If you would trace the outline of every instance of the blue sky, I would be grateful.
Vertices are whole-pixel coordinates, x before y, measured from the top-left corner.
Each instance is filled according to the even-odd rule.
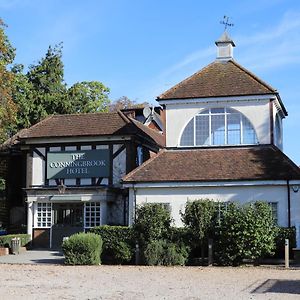
[[[68,85],[81,81],[99,80],[111,89],[110,99],[114,100],[124,95],[135,101],[155,103],[155,98],[161,93],[214,60],[216,55],[214,41],[219,38],[223,31],[220,21],[224,15],[230,16],[234,26],[230,30],[230,34],[236,44],[234,56],[238,62],[278,90],[289,114],[284,123],[284,152],[300,165],[299,125],[300,109],[300,1],[279,0],[209,1],[186,0],[26,0],[0,0],[0,16],[8,26],[6,31],[11,42],[17,50],[16,62],[27,66],[38,61],[45,53],[48,46],[64,42],[63,59],[65,67],[65,80]]]

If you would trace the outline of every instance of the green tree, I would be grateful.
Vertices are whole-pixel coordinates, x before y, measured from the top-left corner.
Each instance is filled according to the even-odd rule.
[[[85,81],[84,82],[76,83],[68,89],[68,101],[66,105],[67,111],[69,113],[81,113],[100,112],[104,112],[108,111],[110,101],[108,97],[109,89],[100,82],[96,81],[89,82]]]
[[[136,213],[136,219],[133,228],[135,232],[141,247],[143,248],[150,242],[154,240],[158,240],[167,238],[169,234],[172,220],[169,211],[164,208],[161,204],[155,203],[147,203],[138,207]]]
[[[125,96],[123,96],[113,101],[109,106],[109,111],[113,112],[114,111],[131,108],[134,107],[140,107],[142,108],[146,106],[150,106],[150,104],[148,102],[138,103],[137,102],[132,100]]]
[[[13,66],[12,71],[14,75],[14,78],[12,90],[13,100],[17,107],[17,114],[15,122],[10,124],[10,132],[14,133],[24,128],[31,126],[32,119],[31,117],[35,110],[33,98],[34,93],[33,92],[33,86],[26,75],[23,73],[24,65],[18,64]]]
[[[10,129],[10,124],[14,122],[16,117],[16,113],[17,109],[12,97],[12,89],[14,77],[12,72],[7,68],[14,61],[15,55],[15,50],[12,46],[7,37],[5,33],[5,28],[6,26],[0,18],[0,140],[3,141],[10,135],[9,127]]]
[[[26,100],[34,102],[29,104],[34,107],[29,116],[30,123],[31,125],[36,123],[50,114],[60,114],[67,113],[67,107],[66,103],[67,97],[67,90],[66,85],[64,82],[64,68],[62,60],[62,43],[53,47],[49,46],[45,56],[35,65],[31,65],[27,74],[26,75],[33,88],[33,92],[32,99],[28,99]]]
[[[208,238],[211,234],[216,214],[216,203],[208,199],[200,199],[187,203],[184,213],[182,213],[182,220],[185,225],[190,231],[193,237],[193,247],[198,248],[200,245],[201,251],[202,261],[204,258],[204,249]]]
[[[239,206],[233,203],[229,204],[224,212],[218,227],[216,229],[216,257],[221,265],[238,265],[242,263],[243,259],[250,259],[256,261],[268,254],[272,254],[275,247],[275,242],[276,230],[272,216],[272,211],[268,204],[264,202],[257,202],[243,206]]]
[[[108,111],[110,101],[108,97],[109,89],[100,82],[96,81],[87,82],[87,81],[76,83],[68,89],[64,80],[64,66],[62,60],[62,43],[53,47],[49,47],[44,57],[36,64],[30,66],[28,71],[25,75],[23,71],[24,66],[20,64],[12,66],[12,96],[17,112],[14,122],[8,122],[8,127],[10,132],[14,133],[21,129],[29,127],[33,125],[49,115],[54,114],[85,113],[93,112]]]

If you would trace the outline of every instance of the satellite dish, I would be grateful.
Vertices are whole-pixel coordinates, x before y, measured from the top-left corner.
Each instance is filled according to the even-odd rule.
[[[146,119],[151,115],[152,111],[150,107],[146,106],[143,110],[143,114]]]

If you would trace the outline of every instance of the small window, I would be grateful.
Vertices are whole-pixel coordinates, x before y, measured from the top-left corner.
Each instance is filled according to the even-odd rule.
[[[101,225],[100,212],[100,202],[87,202],[89,203],[85,203],[85,214],[84,227],[86,228],[90,228]]]
[[[168,211],[170,214],[171,212],[171,207],[170,203],[157,203],[162,206],[161,207]]]
[[[278,222],[278,203],[276,202],[268,202],[268,204],[271,208],[273,220],[274,220],[274,224],[276,224],[277,226]]]

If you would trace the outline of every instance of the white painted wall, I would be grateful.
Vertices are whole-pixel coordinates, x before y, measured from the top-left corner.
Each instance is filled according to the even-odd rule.
[[[45,162],[37,153],[33,152],[32,165],[32,185],[35,186],[44,185],[45,181]],[[36,148],[44,155],[45,155],[45,148]]]
[[[180,212],[183,212],[187,201],[192,201],[197,199],[206,198],[218,201],[234,201],[243,204],[248,202],[257,201],[278,202],[278,224],[281,226],[288,226],[288,206],[287,185],[273,185],[265,186],[235,186],[219,187],[221,186],[209,187],[202,186],[196,187],[165,187],[141,188],[137,187],[134,194],[132,187],[129,195],[132,208],[133,206],[145,203],[170,203],[171,207],[171,213],[175,226],[182,226]],[[291,216],[292,226],[298,219],[300,222],[300,190],[298,193],[294,193],[291,188]]]
[[[269,100],[267,99],[253,100],[245,101],[246,97],[243,101],[216,101],[210,100],[209,103],[199,102],[195,102],[178,104],[174,103],[166,104],[166,143],[167,147],[178,147],[182,131],[190,120],[193,117],[202,110],[212,107],[230,107],[240,112],[246,116],[252,124],[256,132],[258,140],[260,144],[270,144],[270,121]]]
[[[274,143],[277,147],[283,151],[283,120],[280,113],[275,104],[273,100],[272,106],[273,104],[273,121]],[[279,136],[277,135],[276,128],[276,115],[278,115],[279,122],[280,126]]]

